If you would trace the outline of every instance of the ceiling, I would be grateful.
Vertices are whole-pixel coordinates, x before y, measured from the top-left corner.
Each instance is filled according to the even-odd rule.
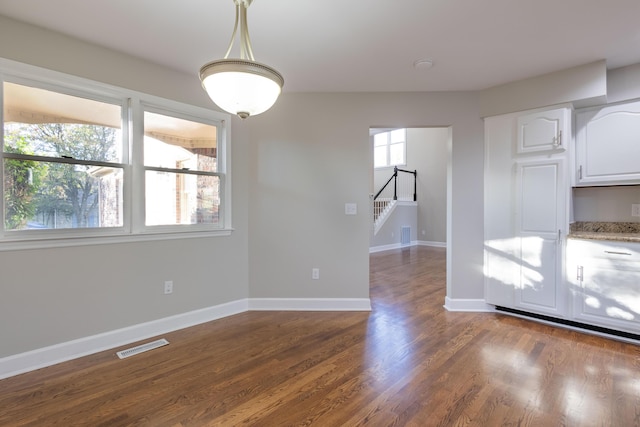
[[[325,0],[255,0],[247,12],[255,59],[276,68],[285,78],[284,92],[440,91],[477,90],[604,59],[610,69],[640,62],[640,1],[635,0]],[[234,2],[229,0],[0,0],[0,14],[15,19],[57,31],[194,75],[205,62],[222,58],[227,48],[234,24]],[[415,69],[412,63],[425,57],[434,61],[431,69]],[[239,57],[237,40],[231,56]]]

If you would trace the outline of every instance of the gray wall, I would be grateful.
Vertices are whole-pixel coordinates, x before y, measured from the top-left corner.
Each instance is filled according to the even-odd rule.
[[[249,294],[248,239],[248,164],[249,151],[246,127],[234,126],[232,130],[233,216],[232,221],[235,231],[228,237],[174,240],[0,252],[0,338],[0,357],[14,354],[244,298]],[[60,35],[0,17],[0,39],[12,41],[0,44],[0,57],[43,67],[204,107],[211,105],[196,76],[185,75],[142,61]],[[167,296],[163,294],[162,286],[166,279],[174,280],[174,294]]]
[[[229,237],[10,252],[0,254],[3,289],[8,289],[0,302],[0,334],[4,339],[0,357],[242,298],[368,298],[368,227],[367,219],[371,152],[367,129],[387,122],[402,127],[453,125],[453,165],[451,178],[455,195],[451,203],[454,209],[448,256],[453,260],[448,292],[451,297],[482,298],[482,217],[469,216],[463,206],[482,203],[482,122],[477,112],[475,93],[295,94],[285,93],[271,111],[243,122],[232,118],[233,235]],[[205,107],[210,105],[196,76],[182,74],[64,36],[0,17],[0,37],[13,42],[0,45],[0,57],[14,60]],[[175,283],[174,295],[155,299],[168,275]],[[358,203],[358,216],[344,216],[345,202]],[[71,275],[66,268],[70,255],[81,270]],[[311,267],[321,268],[321,281],[310,282]],[[106,276],[104,260],[112,260],[114,274]],[[198,269],[192,268],[194,259],[203,265]]]
[[[483,141],[483,125],[478,113],[476,93],[455,92],[451,93],[285,93],[271,111],[241,124],[250,127],[251,160],[249,210],[250,291],[252,297],[368,297],[369,197],[371,182],[371,146],[369,142],[369,127],[452,127],[451,203],[452,226],[448,237],[450,262],[449,293],[450,298],[482,298],[483,221],[476,213],[482,211]],[[344,214],[344,203],[357,203],[358,214],[350,217]],[[320,282],[310,280],[312,267],[321,268]]]
[[[377,250],[385,250],[398,247],[401,243],[401,237],[402,227],[408,226],[412,228],[410,236],[411,242],[415,242],[418,238],[417,226],[418,222],[418,206],[413,202],[399,202],[396,206],[391,216],[389,216],[375,236],[372,230],[371,235],[371,248]]]
[[[628,222],[640,222],[640,217],[635,217],[631,216],[631,204],[640,204],[640,186],[614,186],[612,187],[597,187],[573,188],[573,221],[580,221]]]
[[[418,234],[417,240],[428,242],[446,243],[446,223],[447,211],[446,207],[447,185],[447,168],[449,137],[449,128],[410,128],[408,132],[408,140],[412,141],[410,158],[408,162],[408,169],[418,171]]]
[[[451,142],[449,154],[447,209],[451,219],[447,226],[447,296],[452,299],[483,299],[483,129],[480,94],[486,111],[505,112],[514,105],[501,107],[502,88],[499,92],[405,93],[285,93],[271,111],[244,121],[232,118],[233,234],[229,237],[177,240],[7,252],[0,252],[0,278],[3,295],[0,299],[0,357],[135,324],[243,298],[368,298],[369,229],[368,208],[371,178],[371,147],[368,134],[369,127],[451,127]],[[0,38],[12,42],[0,44],[0,57],[19,61],[200,106],[211,107],[196,75],[185,75],[99,47],[0,17]],[[553,96],[568,100],[581,96],[596,96],[597,90],[573,96],[571,80],[562,72],[562,86],[553,85]],[[554,78],[524,82],[528,92],[535,92]],[[161,295],[162,281],[169,278],[176,283],[173,296]],[[344,215],[344,203],[357,203],[358,215]],[[310,281],[312,267],[321,268],[320,281]]]

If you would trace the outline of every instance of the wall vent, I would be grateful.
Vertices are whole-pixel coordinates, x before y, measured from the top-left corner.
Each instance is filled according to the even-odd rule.
[[[403,226],[401,229],[401,246],[406,246],[411,244],[411,227],[409,226]]]
[[[144,352],[158,348],[170,344],[165,338],[151,342],[139,345],[138,346],[123,350],[116,353],[120,359],[122,359]]]

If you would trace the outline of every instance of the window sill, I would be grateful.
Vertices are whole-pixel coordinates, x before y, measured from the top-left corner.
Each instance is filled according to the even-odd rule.
[[[126,243],[153,241],[183,239],[229,236],[232,234],[233,228],[207,231],[181,232],[145,233],[102,236],[59,238],[36,239],[8,241],[0,242],[0,252],[37,249],[44,249],[66,247]]]

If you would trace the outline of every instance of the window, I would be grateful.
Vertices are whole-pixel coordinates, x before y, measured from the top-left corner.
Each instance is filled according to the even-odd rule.
[[[145,222],[147,226],[186,224],[218,224],[219,220],[220,188],[221,176],[218,172],[217,155],[217,130],[215,126],[151,111],[145,111],[144,116],[145,207]]]
[[[74,81],[52,82],[9,77],[2,80],[2,132],[0,156],[0,184],[3,196],[0,202],[0,240],[5,241],[26,241],[81,237],[152,235],[157,233],[212,232],[229,229],[228,207],[223,203],[230,187],[225,172],[225,128],[222,114],[120,89],[78,84]]]
[[[123,227],[123,189],[125,144],[122,137],[122,106],[115,103],[83,98],[62,93],[8,82],[3,83],[4,104],[3,188],[4,196],[4,229],[9,232],[21,230],[64,229]]]
[[[406,164],[406,129],[398,129],[375,134],[373,139],[374,149],[374,167],[379,168],[402,165]]]

